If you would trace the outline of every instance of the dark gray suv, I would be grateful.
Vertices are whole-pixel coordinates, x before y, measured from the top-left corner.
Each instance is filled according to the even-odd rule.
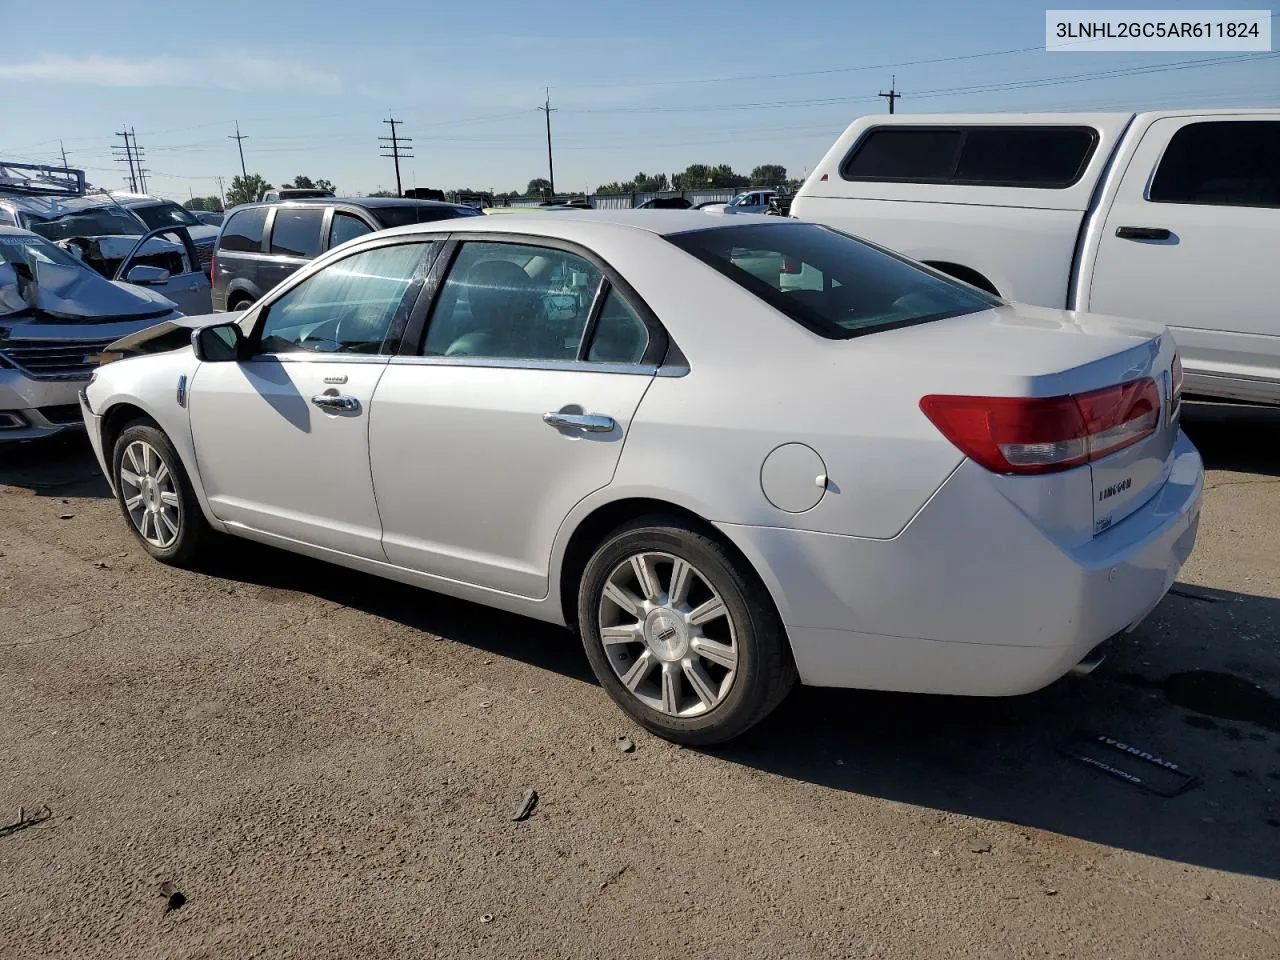
[[[409,224],[480,215],[479,211],[469,206],[426,200],[373,197],[348,199],[328,198],[246,204],[227,212],[217,239],[212,270],[212,300],[214,312],[244,309],[317,255],[346,241],[371,232]]]

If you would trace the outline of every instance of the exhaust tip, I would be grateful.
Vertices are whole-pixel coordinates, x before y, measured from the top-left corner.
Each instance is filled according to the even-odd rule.
[[[1082,677],[1091,674],[1106,659],[1105,654],[1101,653],[1099,648],[1094,648],[1080,661],[1069,669],[1069,675]]]

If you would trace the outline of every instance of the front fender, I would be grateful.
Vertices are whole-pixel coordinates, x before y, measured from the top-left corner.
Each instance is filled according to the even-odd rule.
[[[188,347],[163,353],[138,356],[101,366],[85,392],[90,407],[104,429],[129,408],[135,409],[154,421],[169,439],[180,459],[207,520],[215,529],[222,530],[224,525],[213,516],[200,476],[191,428],[188,405],[190,390],[200,363]],[[103,459],[110,465],[111,451],[104,448]],[[108,475],[108,481],[115,490],[113,479]]]

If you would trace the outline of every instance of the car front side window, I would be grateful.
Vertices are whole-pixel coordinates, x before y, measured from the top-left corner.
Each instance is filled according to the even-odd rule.
[[[335,354],[378,354],[397,314],[412,309],[414,281],[431,243],[410,243],[364,250],[325,266],[268,304],[258,337],[258,352],[274,354],[296,352]]]
[[[463,244],[442,287],[428,329],[424,351],[426,356],[532,360],[577,360],[594,299],[603,279],[601,271],[581,256],[555,248],[513,243],[470,242]]]

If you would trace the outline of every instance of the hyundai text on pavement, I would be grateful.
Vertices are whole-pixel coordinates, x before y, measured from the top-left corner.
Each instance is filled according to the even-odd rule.
[[[90,438],[128,522],[145,551],[163,562],[188,565],[218,532],[236,535],[576,629],[602,686],[636,722],[671,740],[701,745],[734,738],[771,711],[798,678],[804,684],[972,695],[1019,695],[1057,680],[1111,636],[1136,626],[1164,596],[1195,542],[1203,485],[1201,458],[1179,429],[1181,375],[1173,341],[1160,325],[1012,304],[825,226],[747,215],[716,222],[690,210],[570,212],[424,224],[369,235],[317,258],[240,315],[179,319],[193,330],[190,346],[152,351],[135,337],[130,358],[103,366],[81,398]]]

